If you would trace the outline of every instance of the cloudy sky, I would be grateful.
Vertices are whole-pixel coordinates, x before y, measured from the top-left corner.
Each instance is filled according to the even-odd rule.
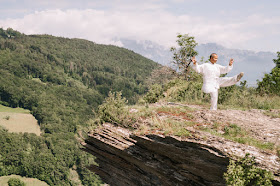
[[[211,0],[119,0],[15,0],[0,0],[0,27],[5,29],[10,27],[26,34],[46,34],[71,38],[81,38],[93,41],[97,43],[123,45],[115,40],[118,38],[124,38],[136,40],[149,40],[155,42],[168,48],[176,43],[176,33],[188,34],[195,37],[196,41],[200,44],[214,42],[229,48],[242,49],[257,51],[280,51],[280,1],[278,0]]]

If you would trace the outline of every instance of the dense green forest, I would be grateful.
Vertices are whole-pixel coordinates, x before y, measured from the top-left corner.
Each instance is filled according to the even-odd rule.
[[[71,168],[76,168],[83,185],[97,185],[101,183],[100,179],[85,167],[94,162],[93,158],[81,151],[76,136],[79,129],[86,127],[94,117],[94,111],[103,101],[110,91],[120,91],[131,103],[135,103],[140,95],[144,94],[147,90],[146,80],[150,77],[153,70],[159,68],[160,65],[129,50],[111,45],[102,45],[80,39],[71,39],[46,35],[25,35],[10,28],[6,30],[0,28],[0,100],[1,104],[12,107],[28,108],[38,121],[42,132],[41,136],[27,133],[21,134],[10,133],[5,129],[0,127],[0,176],[15,174],[28,177],[34,177],[46,182],[50,185],[74,185],[68,175]]]

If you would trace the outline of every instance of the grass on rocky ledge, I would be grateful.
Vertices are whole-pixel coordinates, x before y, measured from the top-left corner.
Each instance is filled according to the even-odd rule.
[[[269,110],[265,112],[264,113],[264,114],[273,118],[280,118],[280,110]]]
[[[234,141],[239,143],[257,147],[258,148],[264,150],[273,151],[277,153],[279,152],[280,148],[278,145],[277,147],[275,143],[268,142],[264,142],[257,139],[251,136],[249,132],[235,124],[226,124],[226,125],[218,123],[214,123],[211,127],[203,128],[201,128],[201,130],[206,131],[216,136],[222,137],[229,140]]]
[[[194,110],[187,107],[177,106],[155,106],[151,105],[147,106],[134,106],[129,109],[134,111],[130,113],[130,118],[133,118],[133,120],[138,122],[138,127],[133,129],[133,133],[140,135],[151,134],[159,134],[167,136],[192,137],[192,132],[188,130],[188,127],[191,127],[197,130],[208,132],[215,136],[223,137],[223,138],[243,144],[254,146],[260,149],[278,154],[279,157],[280,153],[280,147],[275,145],[274,143],[261,141],[251,136],[249,132],[237,125],[228,123],[227,124],[217,123],[212,124],[206,123],[204,124],[196,122],[193,115]]]
[[[194,118],[192,114],[193,110],[187,107],[175,106],[159,106],[161,107],[151,105],[149,106],[139,106],[131,108],[132,112],[130,112],[130,117],[133,120],[138,122],[138,127],[132,131],[136,134],[145,135],[145,134],[154,133],[165,135],[173,135],[183,137],[187,137],[191,135],[189,131],[186,128],[189,126],[193,126],[197,124],[193,121],[193,117]]]

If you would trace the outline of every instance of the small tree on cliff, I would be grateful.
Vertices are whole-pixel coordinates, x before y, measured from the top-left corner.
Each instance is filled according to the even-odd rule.
[[[127,102],[126,98],[123,98],[121,92],[115,92],[113,93],[110,91],[107,98],[104,99],[106,100],[102,103],[104,104],[99,105],[98,109],[96,122],[99,123],[103,123],[108,122],[120,125],[126,127],[128,127],[128,117],[129,113],[127,108],[126,107]]]
[[[174,47],[171,47],[170,51],[173,52],[173,61],[172,61],[179,69],[179,71],[185,75],[186,78],[189,71],[188,68],[190,64],[191,60],[192,57],[197,55],[198,53],[199,52],[195,51],[195,46],[196,48],[197,44],[195,41],[194,37],[192,37],[187,34],[181,35],[183,34],[178,34],[177,37],[178,38],[176,41],[179,46],[178,48]]]
[[[277,57],[279,58],[273,60],[276,65],[269,74],[265,74],[265,77],[261,80],[263,81],[258,82],[258,86],[257,89],[260,93],[261,94],[272,94],[279,95],[280,97],[280,52],[277,52]]]

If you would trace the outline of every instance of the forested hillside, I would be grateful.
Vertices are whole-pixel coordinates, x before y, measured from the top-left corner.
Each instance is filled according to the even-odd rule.
[[[89,162],[93,163],[93,159],[89,158],[80,148],[75,136],[79,128],[86,127],[94,117],[94,111],[107,95],[109,91],[121,91],[131,104],[136,101],[139,95],[143,94],[147,89],[145,81],[150,75],[153,69],[159,68],[158,64],[126,49],[108,45],[100,45],[86,40],[55,37],[47,35],[25,35],[11,29],[4,30],[0,28],[0,98],[1,104],[12,107],[28,108],[38,121],[43,134],[39,137],[29,133],[21,134],[8,133],[6,129],[0,127],[0,176],[14,174],[41,179],[51,185],[74,185],[69,176],[69,169],[76,169],[84,185],[94,185],[101,181],[85,168]]]

